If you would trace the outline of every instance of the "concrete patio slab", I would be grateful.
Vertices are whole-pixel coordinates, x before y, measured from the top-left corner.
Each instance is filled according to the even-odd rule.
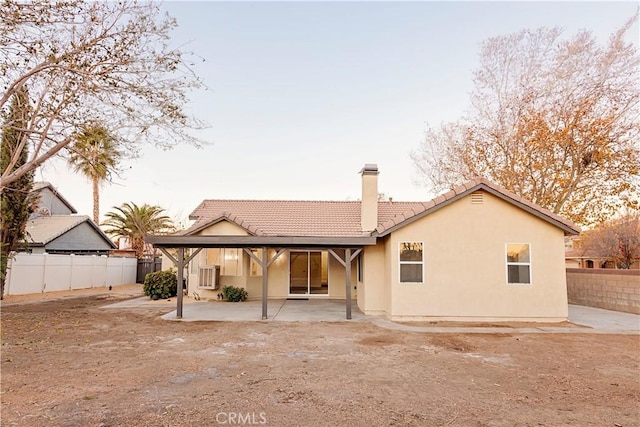
[[[268,320],[288,322],[316,322],[320,321],[335,322],[349,321],[346,317],[345,301],[337,300],[294,300],[274,299],[268,301]],[[219,302],[195,302],[183,305],[183,321],[262,321],[261,314],[261,301],[247,301],[240,303]],[[369,319],[354,305],[352,309],[352,321],[364,321]],[[166,320],[177,320],[175,310],[161,317]]]
[[[369,319],[359,310],[355,304],[352,307],[352,320],[346,320],[346,308],[344,300],[284,300],[279,311],[274,314],[273,320],[278,321],[327,321],[331,322],[354,321],[368,321]]]
[[[640,333],[640,315],[597,308],[575,305],[569,305],[569,315],[568,320],[574,323],[590,327],[599,331],[607,331],[616,333],[621,332]]]

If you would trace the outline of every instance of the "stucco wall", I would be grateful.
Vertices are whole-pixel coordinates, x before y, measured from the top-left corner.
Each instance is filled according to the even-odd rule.
[[[385,261],[385,248],[384,243],[379,243],[378,245],[365,247],[362,257],[363,261],[363,282],[358,285],[358,307],[366,314],[383,314],[386,310],[385,300],[386,292],[385,267],[387,264]]]
[[[211,290],[198,288],[198,269],[200,265],[206,265],[210,254],[208,249],[203,249],[192,261],[189,266],[188,283],[188,294],[193,296],[193,292],[197,292],[202,299],[216,299],[218,294],[223,286],[233,285],[234,286],[246,287],[246,277],[242,276],[235,277],[233,276],[221,276],[218,290]],[[197,235],[249,235],[242,227],[227,221],[223,220],[200,231]],[[242,252],[242,272],[248,274],[248,266],[246,269],[244,264],[246,255]],[[251,290],[247,290],[251,295]]]
[[[564,234],[560,229],[484,191],[482,204],[471,204],[471,195],[463,198],[392,233],[386,246],[388,258],[387,269],[391,301],[387,314],[393,319],[422,319],[426,317],[445,319],[558,321],[567,318],[567,302],[564,261]],[[398,261],[399,246],[401,242],[424,242],[424,284],[400,283]],[[506,243],[529,243],[531,250],[531,269],[532,283],[527,285],[506,284]]]
[[[568,299],[569,303],[632,313],[640,314],[640,270],[574,269],[570,268],[566,270]]]

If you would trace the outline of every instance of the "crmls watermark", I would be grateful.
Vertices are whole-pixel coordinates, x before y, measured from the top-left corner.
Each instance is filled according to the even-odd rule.
[[[244,413],[240,412],[218,412],[215,418],[216,422],[220,425],[263,425],[267,424],[267,420],[266,413],[262,412],[258,413],[252,412],[248,412]]]

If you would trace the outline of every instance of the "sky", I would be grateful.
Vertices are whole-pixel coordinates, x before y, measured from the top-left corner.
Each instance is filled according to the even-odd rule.
[[[177,20],[179,26],[172,34],[171,44],[192,51],[204,59],[194,67],[207,88],[191,93],[187,110],[210,125],[196,135],[208,143],[201,149],[185,144],[168,151],[145,145],[140,158],[122,162],[123,173],[101,187],[101,215],[124,202],[158,205],[186,226],[188,214],[204,199],[356,200],[360,198],[360,170],[366,162],[379,165],[379,190],[395,200],[426,201],[435,196],[428,188],[416,185],[410,152],[420,144],[428,127],[459,119],[467,111],[473,73],[479,64],[480,44],[487,38],[540,27],[562,27],[568,36],[582,29],[591,30],[602,43],[636,11],[638,2],[181,2],[165,2],[162,7]],[[34,179],[48,181],[82,214],[92,215],[91,185],[87,179],[71,171],[63,160],[50,161],[38,170]],[[632,34],[639,41],[637,23]]]

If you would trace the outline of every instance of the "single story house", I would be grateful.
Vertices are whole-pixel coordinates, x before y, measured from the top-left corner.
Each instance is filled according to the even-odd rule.
[[[565,253],[566,268],[600,269],[616,269],[618,268],[613,258],[604,254],[598,253],[597,251],[586,249],[579,248],[570,250]],[[640,256],[631,263],[630,269],[640,269]]]
[[[27,242],[26,250],[32,253],[107,255],[112,250],[116,249],[116,246],[92,220],[88,215],[78,215],[76,210],[49,182],[36,182],[31,192],[39,198],[37,207],[29,219],[26,226]]]
[[[568,221],[482,178],[472,180],[428,202],[378,201],[378,167],[368,163],[361,171],[362,192],[361,201],[214,200],[205,200],[189,215],[195,222],[189,229],[171,236],[149,236],[149,241],[167,253],[166,248],[178,248],[178,273],[181,278],[185,265],[190,296],[194,291],[202,298],[215,298],[221,286],[233,285],[245,288],[251,298],[262,298],[264,318],[268,318],[267,300],[274,298],[322,298],[345,299],[349,319],[352,297],[365,314],[384,315],[393,320],[542,321],[561,321],[567,318],[567,297],[564,254],[564,236],[578,234],[578,228]],[[182,296],[178,295],[178,317],[182,316]]]

